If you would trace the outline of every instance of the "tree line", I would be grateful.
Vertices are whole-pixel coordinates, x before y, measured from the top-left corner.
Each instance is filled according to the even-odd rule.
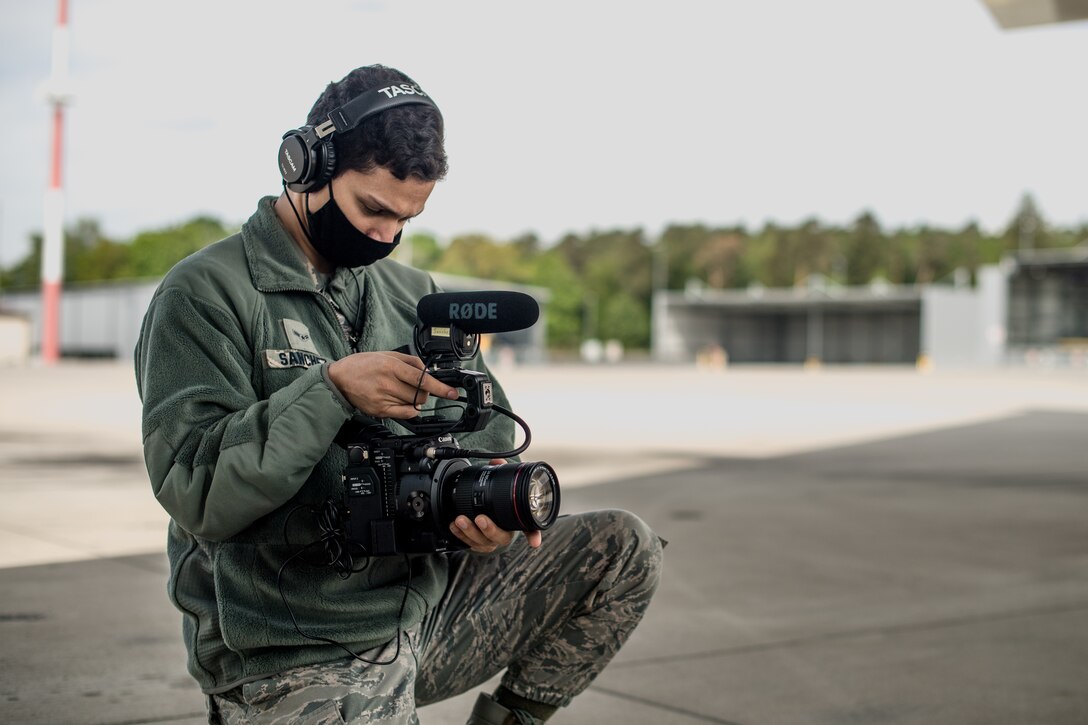
[[[532,234],[501,241],[485,235],[462,235],[442,244],[430,234],[408,235],[398,254],[402,261],[429,271],[478,277],[546,288],[549,292],[547,321],[549,344],[556,349],[574,349],[587,338],[616,339],[632,350],[650,346],[650,307],[653,290],[697,287],[721,290],[751,286],[788,287],[803,283],[810,276],[821,275],[828,284],[863,285],[880,279],[892,284],[949,283],[960,269],[960,278],[972,279],[979,266],[998,263],[1005,254],[1016,249],[1068,247],[1088,240],[1088,223],[1066,229],[1046,223],[1030,196],[1025,196],[1005,230],[984,233],[975,222],[954,230],[925,226],[885,229],[872,212],[864,212],[848,225],[829,225],[812,218],[794,226],[769,223],[754,231],[741,226],[669,225],[654,239],[638,228],[571,233],[548,245]],[[183,257],[235,231],[215,218],[200,216],[182,224],[139,233],[129,241],[108,240],[94,220],[81,220],[65,233],[65,283],[158,278]],[[38,286],[42,241],[35,235],[29,255],[0,272],[0,285],[6,290]]]

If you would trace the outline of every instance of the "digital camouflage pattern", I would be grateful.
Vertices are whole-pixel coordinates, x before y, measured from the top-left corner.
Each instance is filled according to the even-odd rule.
[[[375,663],[393,661],[387,665],[371,665],[350,659],[294,669],[274,677],[245,684],[222,695],[210,696],[215,701],[208,722],[229,725],[337,725],[341,723],[417,723],[413,690],[417,662],[411,651],[408,633],[401,633],[401,653],[393,659],[397,649],[395,641],[359,655]]]
[[[299,668],[214,696],[210,722],[269,724],[292,723],[417,724],[416,707],[446,699],[476,687],[506,669],[502,684],[517,694],[539,702],[562,706],[587,687],[623,645],[645,613],[660,577],[663,543],[639,518],[625,511],[600,511],[562,517],[545,533],[541,549],[530,549],[521,535],[507,548],[490,555],[461,552],[451,555],[450,580],[444,596],[419,627],[401,634],[401,652],[391,665],[370,665],[351,659]],[[388,662],[396,652],[396,642],[360,655],[372,661]]]

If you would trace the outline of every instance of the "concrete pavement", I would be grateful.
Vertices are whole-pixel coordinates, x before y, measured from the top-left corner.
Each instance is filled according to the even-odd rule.
[[[534,428],[530,457],[550,461],[561,474],[565,512],[608,506],[635,510],[669,540],[663,584],[646,620],[604,675],[555,721],[610,723],[1084,723],[1088,712],[1088,378],[1074,373],[920,374],[912,370],[828,370],[732,369],[722,372],[631,365],[623,368],[522,368],[500,372],[517,410]],[[125,365],[100,364],[4,370],[0,382],[0,634],[0,721],[16,723],[201,723],[201,697],[184,669],[178,616],[165,598],[164,516],[149,493],[139,456],[139,406]],[[470,694],[420,710],[424,724],[461,724],[474,696]]]

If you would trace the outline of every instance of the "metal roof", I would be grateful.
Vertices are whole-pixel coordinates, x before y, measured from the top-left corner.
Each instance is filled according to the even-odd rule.
[[[1088,20],[1088,0],[982,0],[996,21],[1004,29]]]
[[[1055,267],[1088,266],[1088,240],[1074,247],[1068,248],[1033,249],[1016,251],[1009,255],[1019,267]]]
[[[923,290],[922,286],[873,283],[868,286],[843,286],[774,288],[750,287],[744,290],[729,290],[701,289],[684,291],[658,292],[654,295],[663,295],[671,306],[732,308],[768,308],[779,309],[821,307],[885,308],[917,305],[922,298]]]

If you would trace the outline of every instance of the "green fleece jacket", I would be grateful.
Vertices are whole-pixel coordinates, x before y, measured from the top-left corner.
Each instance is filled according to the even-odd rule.
[[[342,494],[341,472],[347,456],[332,439],[354,412],[327,378],[327,363],[354,352],[330,302],[317,291],[304,258],[274,213],[274,197],[266,197],[240,232],[183,260],[165,277],[146,312],[134,360],[142,403],[144,456],[154,494],[171,517],[168,536],[169,596],[182,614],[190,671],[205,692],[214,693],[291,668],[345,657],[343,649],[299,635],[290,615],[306,635],[334,640],[357,652],[388,642],[399,628],[413,627],[440,598],[447,579],[446,559],[440,555],[413,557],[410,591],[402,618],[397,621],[408,575],[404,557],[376,557],[363,572],[342,580],[333,570],[296,559],[277,577],[288,558],[317,536],[316,520],[305,511]],[[362,323],[358,351],[396,350],[411,341],[417,299],[438,289],[428,275],[386,259],[366,268],[338,270],[330,287],[337,306]],[[513,441],[513,426],[504,418],[494,418],[484,431],[457,437],[466,448],[507,451]],[[500,386],[495,385],[496,403],[509,407]],[[482,362],[466,366],[484,370]]]

